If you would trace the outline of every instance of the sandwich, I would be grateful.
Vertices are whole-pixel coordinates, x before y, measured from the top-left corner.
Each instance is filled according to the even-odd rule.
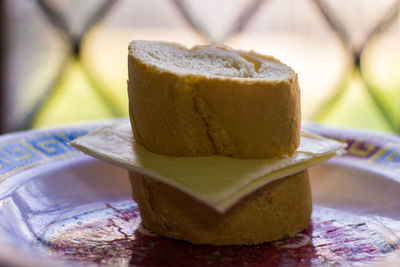
[[[83,152],[127,169],[132,188],[133,199],[138,203],[143,225],[158,235],[187,241],[194,244],[223,245],[247,245],[263,243],[294,235],[308,227],[311,219],[312,205],[311,192],[307,168],[342,153],[345,145],[301,130],[300,92],[297,75],[291,68],[274,58],[249,51],[234,50],[225,46],[197,46],[190,49],[175,43],[148,41],[132,41],[129,46],[128,66],[129,72],[128,90],[129,102],[129,120],[123,120],[95,131],[73,141],[72,145]]]

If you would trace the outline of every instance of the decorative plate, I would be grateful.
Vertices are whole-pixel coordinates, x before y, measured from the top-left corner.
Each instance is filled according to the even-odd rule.
[[[307,125],[306,129],[328,137],[342,140],[348,143],[347,153],[310,169],[313,198],[313,208],[312,223],[307,229],[293,237],[263,245],[214,247],[192,245],[188,243],[156,236],[142,227],[138,207],[132,199],[127,175],[123,169],[92,158],[73,149],[68,142],[104,123],[58,129],[29,131],[0,136],[0,265],[21,266],[55,266],[77,264],[95,264],[119,266],[135,265],[142,266],[154,265],[193,266],[268,266],[272,265],[301,266],[328,264],[352,265],[359,264],[400,265],[400,137],[359,131],[330,128],[315,124]]]

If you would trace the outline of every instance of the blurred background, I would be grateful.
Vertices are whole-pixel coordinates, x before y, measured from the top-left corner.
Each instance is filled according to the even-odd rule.
[[[363,128],[392,133],[400,133],[400,25],[399,0],[164,0],[1,0],[0,5],[1,48],[0,133],[43,127],[48,127],[85,121],[127,116],[127,48],[130,41],[135,39],[175,41],[190,46],[198,44],[223,43],[235,48],[250,49],[276,57],[293,68],[298,73],[302,96],[302,112],[303,120],[338,126]]]

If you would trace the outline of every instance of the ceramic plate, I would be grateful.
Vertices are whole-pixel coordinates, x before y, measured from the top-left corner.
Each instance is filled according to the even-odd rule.
[[[346,141],[348,145],[346,154],[310,169],[313,198],[312,224],[305,230],[293,237],[275,242],[251,246],[228,246],[224,247],[198,246],[153,235],[141,227],[138,207],[131,197],[130,186],[124,170],[92,158],[73,149],[67,142],[101,125],[89,125],[47,130],[31,131],[0,136],[0,264],[15,266],[100,264],[117,266],[138,265],[210,266],[280,265],[365,264],[399,264],[400,255],[400,137],[331,128],[313,124],[307,125],[307,129],[325,136]]]

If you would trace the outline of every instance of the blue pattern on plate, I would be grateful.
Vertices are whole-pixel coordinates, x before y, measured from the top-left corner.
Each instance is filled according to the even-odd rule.
[[[3,160],[4,159],[0,158],[0,174],[3,174],[8,173],[15,169],[16,167]]]
[[[56,129],[48,131],[38,131],[34,132],[30,131],[18,135],[14,138],[0,138],[0,182],[10,176],[29,168],[52,160],[76,155],[80,153],[67,143],[84,134],[96,127],[90,126],[79,128],[78,127],[66,129]],[[400,172],[400,137],[394,136],[356,131],[325,127],[318,124],[310,124],[304,127],[311,131],[327,137],[346,142],[348,143],[347,152],[343,157],[364,160],[374,164]]]
[[[49,157],[62,155],[63,154],[68,153],[69,149],[67,149],[68,145],[66,140],[62,139],[59,135],[54,134],[54,135],[47,136],[43,136],[39,138],[31,139],[27,140],[27,143],[31,145],[36,151],[40,151],[43,154]]]
[[[9,143],[5,144],[0,147],[0,157],[11,164],[17,167],[22,167],[26,165],[29,165],[36,162],[41,160],[42,158],[39,154],[32,150],[21,142],[17,142],[13,143]]]
[[[388,149],[379,157],[378,157],[376,161],[379,163],[392,167],[400,168],[400,151],[398,150],[392,149]]]
[[[0,182],[4,180],[7,177],[26,169],[54,159],[72,156],[80,153],[67,143],[78,137],[85,134],[89,131],[86,129],[73,130],[75,129],[65,130],[58,129],[50,131],[38,131],[37,134],[26,134],[26,136],[9,140],[2,143],[0,138]]]

